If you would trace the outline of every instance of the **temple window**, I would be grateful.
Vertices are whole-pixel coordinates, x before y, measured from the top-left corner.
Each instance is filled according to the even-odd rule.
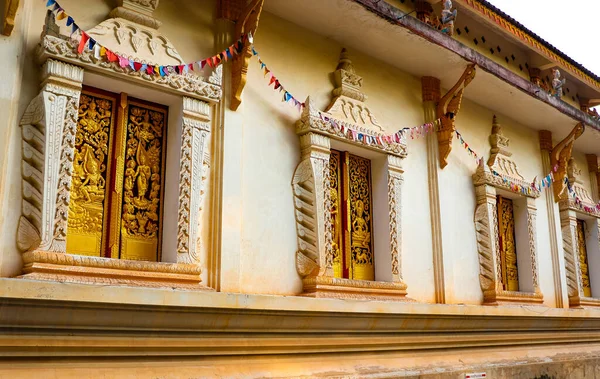
[[[67,253],[92,256],[133,260],[160,261],[162,226],[163,184],[166,149],[166,128],[168,120],[168,109],[163,106],[135,99],[123,94],[119,95],[86,87],[80,96],[70,196],[68,227],[66,245]],[[118,102],[123,105],[122,109],[117,107]]]
[[[597,273],[600,272],[600,215],[595,207],[596,203],[583,182],[581,171],[573,158],[568,160],[567,172],[570,192],[565,188],[559,199],[559,203],[563,249],[565,260],[568,294],[570,307],[595,306],[600,306],[600,278]],[[580,203],[575,202],[572,193],[575,193]],[[596,180],[595,174],[589,179]]]
[[[292,179],[298,243],[296,267],[303,284],[302,296],[321,297],[406,300],[406,284],[402,281],[401,252],[402,245],[401,224],[401,194],[404,172],[402,163],[407,154],[405,140],[382,143],[374,142],[386,135],[385,130],[377,121],[365,101],[366,95],[361,92],[362,78],[356,74],[347,53],[344,49],[334,76],[336,85],[332,101],[325,111],[319,111],[311,100],[307,99],[301,118],[295,126],[300,139],[301,159]]]
[[[77,40],[62,35],[54,20],[54,13],[49,12],[39,48],[42,84],[40,93],[31,100],[20,122],[22,134],[22,211],[17,234],[17,245],[23,254],[23,277],[29,279],[84,283],[119,284],[143,286],[197,289],[208,289],[216,284],[202,282],[202,266],[214,260],[201,237],[211,217],[204,211],[210,161],[211,108],[221,97],[221,69],[215,69],[209,78],[192,73],[163,76],[147,75],[96,56],[88,47],[79,54]],[[117,20],[110,17],[86,32],[98,42],[138,62],[173,65],[184,63],[171,41],[154,28],[137,22],[152,20],[153,7],[145,3],[128,10]],[[148,44],[136,44],[144,39]],[[120,38],[127,33],[131,38]]]
[[[475,213],[475,224],[480,266],[480,282],[483,294],[483,304],[488,305],[511,304],[543,304],[543,299],[538,280],[536,226],[536,212],[535,199],[541,195],[538,189],[533,188],[521,175],[509,149],[509,140],[503,133],[502,128],[494,115],[492,127],[490,157],[486,165],[482,160],[473,178],[476,192],[477,207]]]

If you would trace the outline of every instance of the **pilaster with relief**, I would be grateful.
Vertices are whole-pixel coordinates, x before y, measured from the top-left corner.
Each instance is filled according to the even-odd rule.
[[[84,71],[79,67],[53,60],[47,60],[43,66],[43,83],[41,92],[28,106],[21,120],[23,157],[22,164],[22,179],[23,191],[22,214],[18,228],[17,246],[24,252],[38,250],[66,253],[66,237],[75,137],[77,126],[77,115]]]
[[[204,203],[204,197],[210,164],[210,154],[208,149],[210,138],[210,109],[208,104],[199,100],[183,97],[182,137],[181,146],[181,158],[179,184],[178,230],[177,243],[177,263],[185,263],[200,264],[200,233],[202,229],[202,222]]]
[[[403,159],[392,155],[388,155],[388,195],[390,226],[390,247],[392,267],[392,273],[393,281],[399,283],[403,283],[401,258],[402,244],[402,221],[401,217],[402,213],[402,188],[404,180],[403,176],[404,172],[402,164]]]

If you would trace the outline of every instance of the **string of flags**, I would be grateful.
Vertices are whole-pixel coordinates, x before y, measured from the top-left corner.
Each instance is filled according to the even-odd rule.
[[[57,21],[65,20],[66,25],[71,31],[71,36],[79,32],[79,44],[77,50],[80,55],[87,49],[93,52],[96,59],[105,59],[110,62],[117,62],[121,68],[129,67],[136,72],[143,72],[149,75],[167,76],[173,74],[184,74],[197,69],[202,70],[207,66],[214,68],[240,54],[246,42],[250,43],[253,56],[257,57],[259,65],[265,77],[269,77],[268,87],[273,85],[273,89],[282,93],[282,102],[290,103],[301,111],[306,106],[290,93],[268,67],[261,58],[253,44],[253,38],[251,33],[243,35],[234,43],[221,52],[211,57],[180,65],[152,65],[144,63],[122,56],[103,46],[81,28],[56,0],[42,0],[55,15]],[[335,120],[320,113],[320,117],[353,141],[358,141],[368,145],[375,145],[384,146],[394,143],[400,143],[406,138],[416,139],[438,129],[440,124],[440,119],[414,127],[407,127],[389,135],[371,135],[357,131],[355,125]],[[542,179],[532,181],[529,186],[525,186],[491,169],[493,175],[502,178],[503,183],[516,192],[531,194],[532,189],[540,190],[550,187],[555,180],[554,176],[559,166],[555,166],[552,171]],[[579,197],[569,182],[566,176],[564,180],[570,196],[574,199],[575,204],[588,213],[600,213],[600,202],[592,207],[586,205]],[[474,158],[478,165],[482,162],[482,157],[475,152],[456,129],[455,133],[457,138],[468,154]]]
[[[361,142],[367,145],[375,145],[384,147],[394,143],[400,143],[409,135],[411,139],[415,139],[425,135],[430,132],[436,130],[436,126],[440,124],[438,120],[414,127],[406,127],[392,134],[386,135],[371,135],[356,130],[356,126],[345,122],[336,120],[327,116],[320,112],[319,115],[321,120],[328,123],[333,127],[341,132],[345,136],[346,136],[351,140]]]
[[[75,21],[56,0],[41,0],[46,2],[46,7],[56,14],[56,20],[66,20],[66,26],[71,28],[71,36],[78,32],[80,33],[79,43],[77,51],[80,55],[87,49],[93,52],[96,59],[105,59],[110,62],[118,62],[119,66],[123,68],[128,67],[137,72],[141,72],[151,75],[159,75],[162,77],[175,73],[180,74],[184,74],[197,69],[202,70],[207,66],[214,68],[238,55],[243,49],[245,41],[252,44],[253,38],[250,33],[243,35],[233,44],[221,52],[211,57],[192,62],[179,65],[153,65],[140,62],[118,54],[107,48],[99,43],[85,31],[79,27]]]
[[[305,104],[296,99],[290,92],[285,89],[285,88],[279,80],[271,71],[267,66],[262,60],[259,55],[254,46],[252,46],[252,54],[258,59],[258,63],[260,67],[264,74],[265,79],[268,75],[269,79],[268,87],[269,86],[273,85],[273,88],[281,93],[283,93],[282,98],[282,102],[290,103],[296,107],[301,111]]]

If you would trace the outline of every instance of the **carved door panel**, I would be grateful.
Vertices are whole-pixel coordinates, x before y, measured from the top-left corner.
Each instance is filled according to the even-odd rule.
[[[115,207],[116,212],[112,220],[120,219],[120,225],[111,225],[112,232],[118,229],[120,244],[120,259],[157,261],[160,257],[160,251],[162,236],[162,199],[164,183],[164,167],[166,148],[166,134],[167,108],[138,100],[130,99],[125,110],[124,127],[124,166],[118,165],[120,171],[118,176],[123,178],[122,183],[116,183],[114,201],[121,204],[121,212]],[[118,194],[121,189],[122,199]]]
[[[343,180],[341,172],[342,164],[342,153],[332,149],[330,156],[330,193],[332,205],[331,220],[333,235],[333,239],[332,248],[334,257],[333,262],[334,277],[339,278],[344,278],[344,273],[343,242],[342,217],[343,209],[342,204],[343,200],[342,181]]]
[[[69,227],[67,233],[67,253],[96,256],[134,260],[160,261],[162,206],[166,138],[167,108],[162,106],[128,98],[126,94],[118,95],[86,87],[81,94],[78,124],[75,143],[72,186],[69,210]]]
[[[372,199],[371,176],[371,161],[345,152],[332,150],[330,159],[331,191],[332,200],[334,203],[332,217],[334,244],[334,276],[360,280],[374,280],[374,254],[372,236]]]
[[[515,240],[515,230],[513,206],[512,200],[498,196],[497,198],[499,241],[499,245],[501,256],[501,264],[503,284],[505,290],[510,291],[519,291],[518,271],[517,262],[517,254]]]
[[[585,222],[582,220],[577,220],[577,238],[581,276],[582,285],[585,297],[592,297],[590,282],[588,261],[586,244],[585,235]]]
[[[85,88],[80,97],[77,128],[74,144],[73,167],[70,196],[67,236],[67,251],[73,254],[93,256],[103,256],[106,235],[103,231],[108,219],[109,196],[112,168],[112,149],[115,127],[117,120],[117,95],[106,92]]]

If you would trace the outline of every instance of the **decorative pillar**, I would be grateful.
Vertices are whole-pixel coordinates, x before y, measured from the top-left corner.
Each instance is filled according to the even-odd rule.
[[[592,198],[596,204],[600,199],[599,186],[600,180],[600,172],[598,163],[598,159],[597,155],[593,154],[587,154],[586,157],[590,179],[592,194]]]
[[[480,265],[480,284],[484,298],[484,303],[491,303],[495,302],[495,294],[503,290],[502,281],[502,276],[500,262],[495,258],[499,256],[499,247],[497,238],[498,232],[497,205],[496,190],[494,187],[486,185],[480,185],[475,187],[476,201],[476,208],[474,217],[477,240],[477,247]]]
[[[388,195],[390,223],[390,246],[392,270],[392,281],[398,283],[403,283],[402,270],[402,224],[401,216],[402,214],[402,205],[401,200],[404,170],[402,166],[403,158],[392,155],[387,155],[388,167]]]
[[[438,168],[438,142],[436,133],[429,133],[426,138],[427,150],[428,181],[432,242],[433,264],[435,296],[435,301],[442,304],[446,303],[443,254],[443,241],[441,219]],[[440,80],[434,77],[424,77],[421,79],[422,85],[422,95],[424,115],[424,122],[434,122],[436,118],[436,105],[440,100],[441,93],[440,86]]]
[[[330,219],[331,205],[329,171],[330,147],[330,141],[329,137],[313,133],[308,133],[300,136],[301,154],[301,162],[295,171],[292,183],[295,198],[294,203],[299,248],[296,254],[297,270],[301,277],[306,278],[322,277],[333,278],[333,256],[332,243],[333,237]]]
[[[83,78],[83,68],[50,59],[45,62],[42,68],[42,89],[38,96],[34,98],[27,108],[20,123],[22,130],[23,142],[22,181],[23,191],[22,214],[18,228],[17,246],[24,252],[33,251],[46,251],[66,253],[66,239],[75,136],[77,124],[79,101]]]
[[[557,235],[556,227],[557,223],[556,212],[553,190],[549,186],[545,190],[545,198],[550,240],[550,248],[552,260],[552,268],[555,298],[556,308],[562,308],[566,305],[563,299],[562,277]],[[539,137],[543,171],[544,173],[551,172],[552,168],[550,160],[550,154],[553,148],[552,133],[546,130],[539,131]]]
[[[183,97],[183,120],[182,127],[181,158],[179,185],[178,231],[177,242],[177,263],[183,263],[200,264],[200,234],[202,229],[203,203],[207,178],[210,165],[210,156],[208,148],[208,143],[210,139],[210,109],[208,103],[195,99]]]
[[[213,108],[214,130],[212,140],[212,164],[210,176],[210,181],[212,190],[211,201],[211,225],[210,229],[211,243],[208,265],[209,269],[207,282],[208,286],[217,290],[222,290],[222,281],[226,279],[220,277],[223,269],[228,272],[227,282],[224,289],[231,292],[239,292],[239,280],[239,245],[242,222],[239,207],[234,206],[235,211],[227,213],[239,215],[235,217],[236,222],[232,222],[231,215],[227,225],[235,225],[236,236],[223,237],[223,219],[224,209],[223,200],[225,196],[224,185],[224,169],[227,157],[234,160],[237,154],[224,154],[228,152],[241,151],[242,140],[238,137],[238,127],[241,123],[236,122],[235,117],[244,117],[240,114],[226,113],[231,94],[231,65],[228,61],[221,64],[222,72],[222,86],[223,93],[220,102]],[[217,4],[217,13],[215,38],[214,43],[216,51],[222,51],[234,41],[235,22],[239,19],[246,2],[242,0],[220,0]],[[234,185],[228,185],[229,188],[236,187],[236,191],[241,190],[241,165],[237,162],[230,162],[228,173],[231,174],[234,167],[237,172],[235,176],[239,181]],[[223,264],[223,250],[228,250],[228,260]],[[228,249],[227,244],[237,243],[238,247]],[[225,130],[226,116],[229,124],[229,131]],[[226,138],[228,131],[230,138]]]
[[[577,238],[577,221],[576,214],[573,210],[567,209],[562,209],[560,212],[562,238],[565,263],[565,267],[567,283],[568,305],[571,307],[579,307],[583,291],[581,283],[581,275],[579,263],[579,258]]]

